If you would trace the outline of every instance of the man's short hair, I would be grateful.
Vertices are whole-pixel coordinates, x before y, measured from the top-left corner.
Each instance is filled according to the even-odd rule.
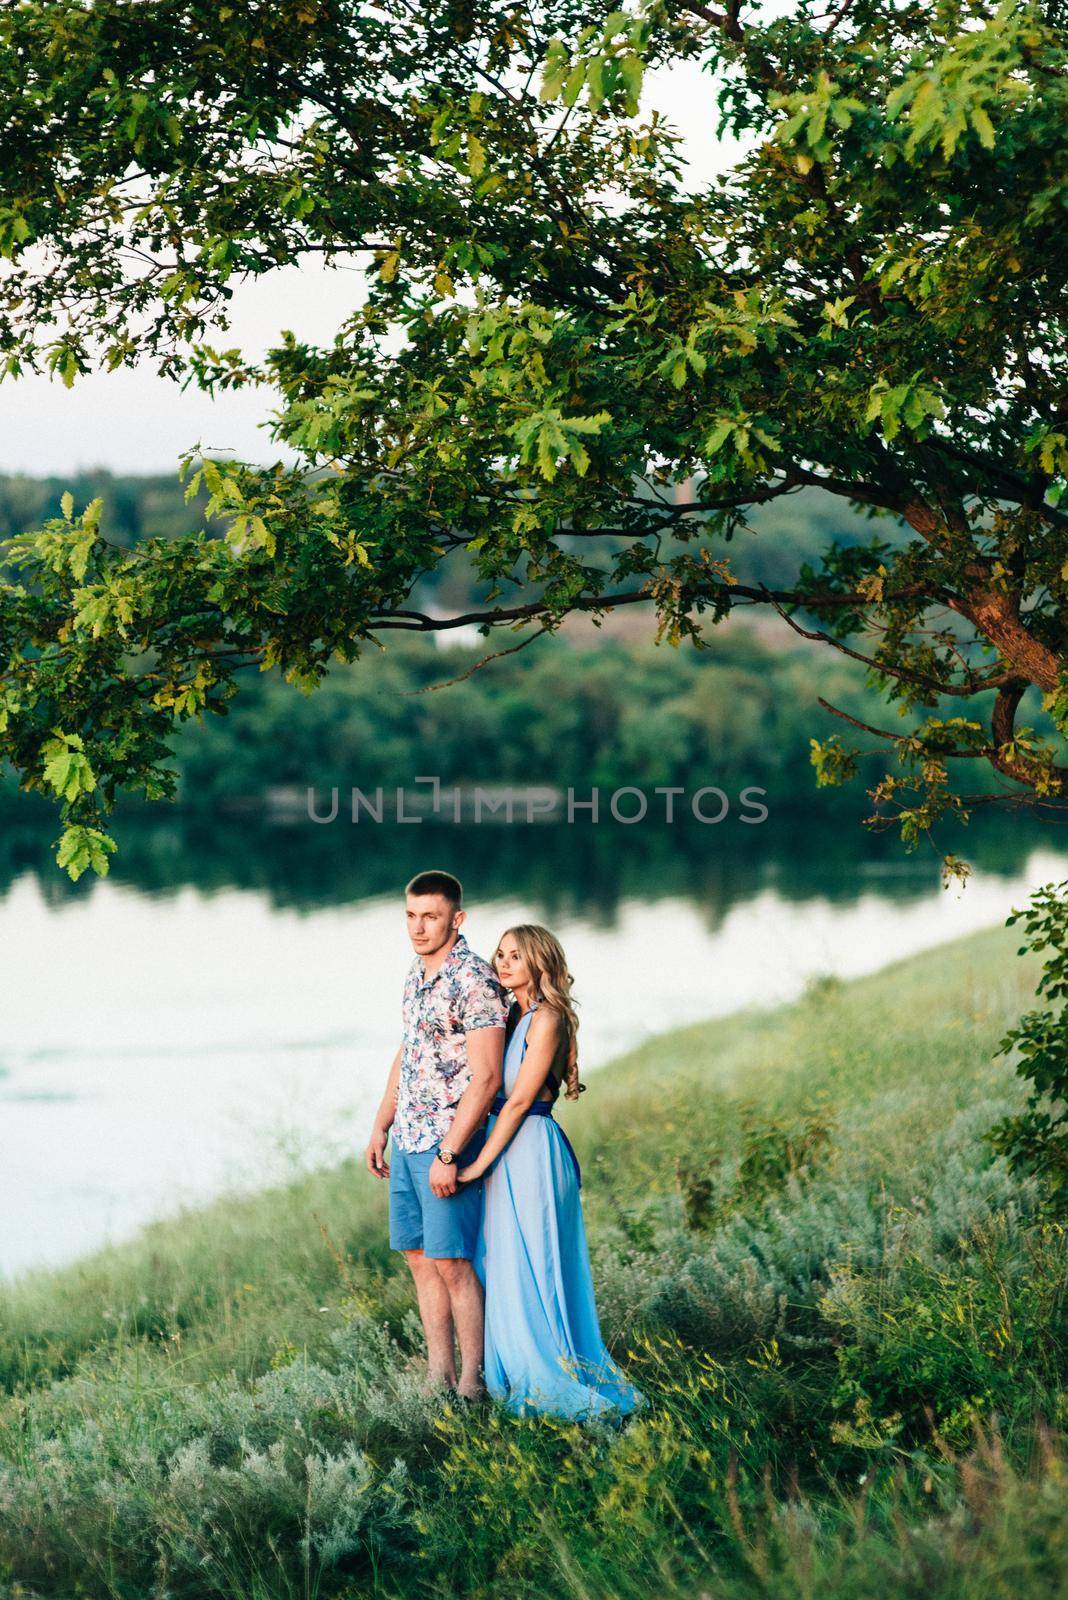
[[[433,869],[416,874],[406,886],[405,895],[441,894],[456,910],[462,906],[462,885],[455,876],[445,871]]]

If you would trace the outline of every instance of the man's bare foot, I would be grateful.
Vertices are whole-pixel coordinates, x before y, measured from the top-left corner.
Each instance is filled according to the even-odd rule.
[[[456,1387],[455,1393],[458,1400],[471,1404],[477,1404],[487,1399],[487,1391],[483,1385],[471,1386],[462,1384]]]
[[[428,1373],[420,1387],[420,1393],[427,1398],[432,1398],[442,1396],[452,1391],[455,1385],[455,1378],[447,1374],[441,1373]]]

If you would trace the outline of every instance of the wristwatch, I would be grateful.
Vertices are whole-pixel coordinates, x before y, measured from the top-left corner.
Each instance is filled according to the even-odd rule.
[[[438,1160],[444,1165],[450,1165],[455,1164],[456,1158],[455,1154],[445,1146],[440,1146],[437,1152]]]

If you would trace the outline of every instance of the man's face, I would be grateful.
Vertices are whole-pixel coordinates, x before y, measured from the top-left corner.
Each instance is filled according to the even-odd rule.
[[[459,911],[441,894],[407,895],[406,908],[408,932],[414,950],[422,957],[431,956],[448,943],[463,914]]]

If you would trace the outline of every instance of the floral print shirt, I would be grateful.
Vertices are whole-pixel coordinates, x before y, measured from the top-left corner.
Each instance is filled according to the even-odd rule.
[[[464,1034],[485,1027],[505,1027],[508,1013],[508,995],[489,963],[474,953],[461,933],[438,971],[426,979],[421,958],[417,955],[407,975],[403,997],[403,1045],[395,1116],[391,1132],[396,1147],[409,1152],[426,1151],[441,1143],[449,1132],[458,1103],[471,1079]]]

